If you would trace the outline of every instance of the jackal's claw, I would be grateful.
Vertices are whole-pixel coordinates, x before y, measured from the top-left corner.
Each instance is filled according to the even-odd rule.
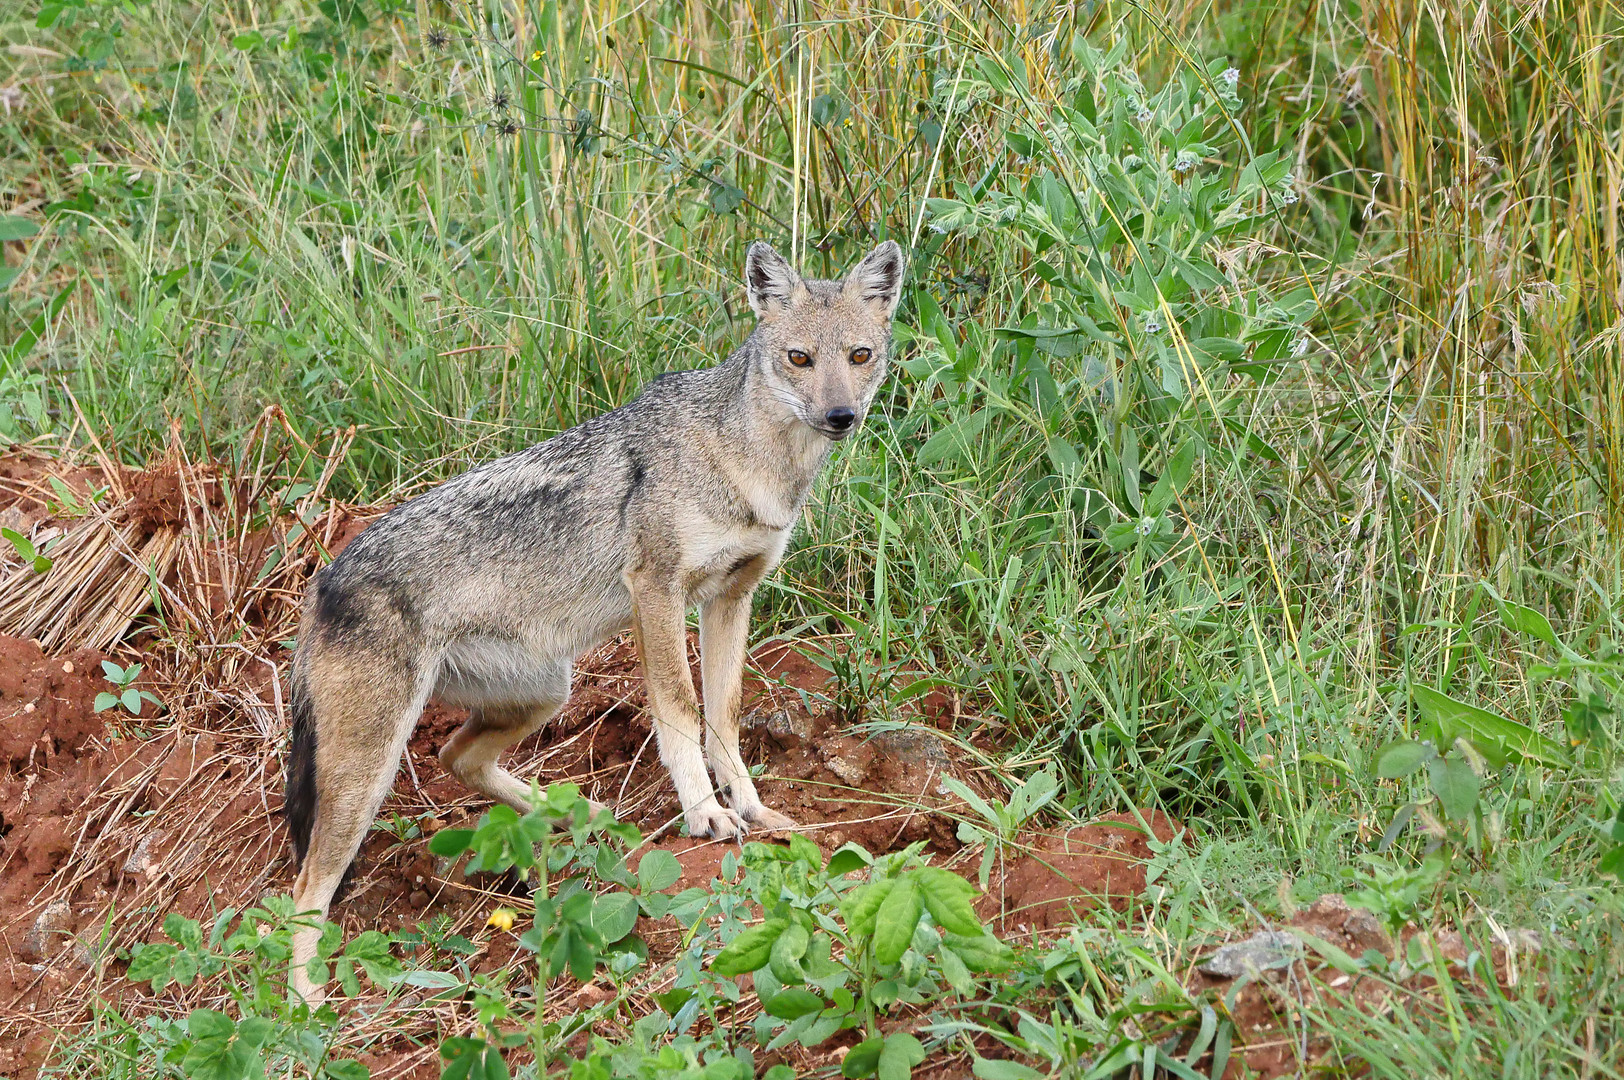
[[[746,823],[738,813],[711,800],[686,812],[685,819],[690,837],[710,837],[718,839],[728,839],[741,838],[748,830]]]
[[[763,806],[759,806],[743,811],[743,816],[752,828],[767,832],[793,831],[799,826],[792,818]]]

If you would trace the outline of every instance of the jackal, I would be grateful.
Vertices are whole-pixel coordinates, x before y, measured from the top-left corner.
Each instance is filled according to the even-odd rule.
[[[900,246],[887,240],[838,281],[803,280],[778,252],[758,241],[747,252],[744,284],[758,324],[742,346],[718,366],[662,374],[631,402],[538,444],[460,475],[391,511],[364,531],[315,579],[305,604],[291,680],[292,739],[286,766],[286,809],[298,870],[293,897],[298,910],[325,916],[393,779],[407,741],[429,697],[473,710],[440,752],[443,764],[471,789],[524,811],[530,787],[496,763],[499,755],[547,722],[567,701],[573,659],[630,626],[641,661],[659,746],[692,836],[736,837],[750,828],[791,828],[791,819],[763,805],[740,754],[738,710],[752,593],[780,558],[832,444],[856,432],[885,375],[905,259]],[[699,606],[703,718],[686,659],[685,618],[691,606]],[[293,988],[312,1002],[319,995],[304,973],[319,936],[308,928],[295,935]]]

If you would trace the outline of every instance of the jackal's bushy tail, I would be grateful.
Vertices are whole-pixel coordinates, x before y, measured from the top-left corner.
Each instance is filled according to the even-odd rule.
[[[307,683],[296,665],[291,682],[290,703],[291,725],[291,740],[285,763],[285,794],[284,807],[297,864],[302,865],[309,846],[317,808],[316,763],[317,740],[313,705]]]

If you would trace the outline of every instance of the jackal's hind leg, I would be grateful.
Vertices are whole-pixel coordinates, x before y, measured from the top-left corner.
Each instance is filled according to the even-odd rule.
[[[558,713],[567,698],[569,690],[569,666],[561,665],[544,682],[548,688],[548,695],[540,701],[522,705],[489,705],[474,708],[470,718],[438,752],[442,764],[470,789],[511,807],[522,814],[530,809],[530,784],[497,764],[500,754],[541,728]],[[600,804],[588,800],[594,812],[604,808]]]
[[[311,682],[316,722],[316,810],[310,841],[293,888],[294,910],[318,923],[326,918],[330,906],[392,783],[409,736],[429,695],[427,685],[414,687],[409,681],[367,683],[336,667],[312,671]],[[295,930],[290,988],[312,1006],[323,1000],[323,991],[309,979],[305,966],[316,956],[320,927],[308,926]]]

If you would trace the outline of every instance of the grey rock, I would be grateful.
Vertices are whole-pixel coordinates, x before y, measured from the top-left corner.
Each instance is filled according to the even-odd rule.
[[[866,763],[831,752],[825,758],[825,766],[843,782],[849,785],[856,786],[866,779],[868,772],[868,767]]]
[[[19,946],[19,954],[25,961],[34,962],[47,960],[61,943],[71,927],[72,910],[65,900],[56,900],[47,906],[39,915]]]
[[[1236,978],[1286,966],[1303,956],[1302,944],[1292,934],[1276,931],[1260,931],[1244,941],[1223,946],[1198,968],[1202,973],[1219,978]]]
[[[915,725],[902,728],[884,731],[874,736],[873,745],[879,752],[896,758],[906,765],[930,765],[942,769],[950,764],[950,759],[940,737],[931,729]]]
[[[157,837],[156,833],[149,832],[140,839],[131,851],[122,866],[122,871],[127,874],[137,874],[149,875],[157,868],[151,856],[151,850]]]
[[[780,710],[774,711],[756,710],[743,719],[742,726],[748,729],[764,728],[768,734],[781,741],[788,739],[809,740],[814,732],[814,721],[810,715],[801,710]]]

